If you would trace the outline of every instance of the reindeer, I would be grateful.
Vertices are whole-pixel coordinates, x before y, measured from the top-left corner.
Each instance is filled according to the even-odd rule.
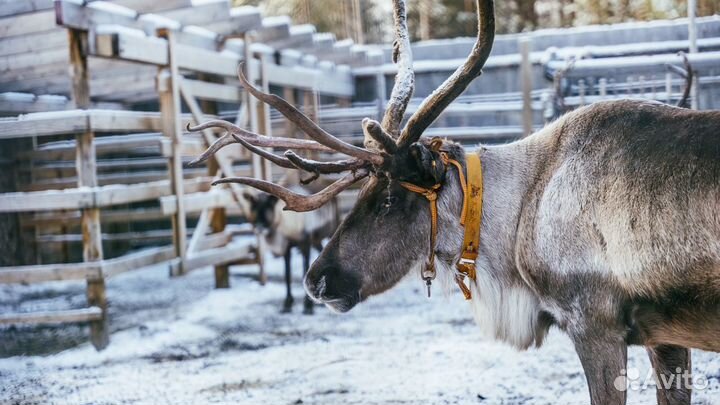
[[[277,257],[284,257],[285,270],[286,296],[282,309],[282,313],[288,313],[292,311],[293,299],[291,288],[291,261],[292,249],[296,246],[300,251],[303,258],[303,277],[306,273],[310,264],[310,255],[312,247],[321,253],[323,239],[330,237],[336,228],[338,222],[337,207],[334,201],[312,212],[300,213],[283,209],[285,204],[274,195],[265,193],[252,193],[245,191],[242,196],[248,203],[248,219],[253,225],[255,230],[265,241],[271,252]],[[304,300],[303,314],[314,314],[314,303],[306,293]],[[308,194],[307,190],[299,185],[295,185],[290,188],[300,194]],[[257,150],[251,145],[246,145],[252,150]],[[260,149],[258,153],[265,152]]]
[[[296,211],[314,210],[354,183],[366,178],[357,202],[305,276],[305,288],[312,298],[338,312],[345,312],[367,298],[391,288],[413,268],[430,284],[435,266],[441,279],[455,281],[468,274],[471,307],[482,331],[519,349],[541,345],[551,325],[569,334],[584,369],[593,405],[625,404],[627,393],[616,385],[626,366],[628,345],[645,345],[656,374],[667,381],[677,371],[690,372],[691,348],[720,352],[720,111],[693,111],[653,102],[630,100],[600,102],[571,112],[532,135],[507,145],[485,146],[468,155],[453,141],[422,138],[423,132],[481,71],[494,40],[494,0],[477,0],[479,34],[468,59],[422,103],[402,128],[401,121],[415,86],[404,1],[394,0],[394,59],[399,68],[383,122],[364,119],[365,146],[360,148],[331,136],[279,97],[259,92],[239,74],[242,86],[251,94],[280,111],[314,140],[283,139],[262,136],[221,121],[208,122],[192,129],[218,127],[229,131],[198,158],[202,160],[237,138],[256,146],[341,152],[351,158],[336,162],[309,161],[290,151],[272,160],[317,174],[349,172],[321,192],[305,197],[275,184],[250,178],[225,178],[216,183],[240,182],[275,195]],[[468,171],[469,163],[477,158],[481,161],[483,193],[478,207],[482,213],[475,222],[460,223],[468,198],[464,181],[479,170]],[[659,404],[690,404],[691,390],[689,383],[657,388]],[[462,263],[465,230],[479,225],[481,230],[476,260]],[[455,263],[475,268],[474,277]]]

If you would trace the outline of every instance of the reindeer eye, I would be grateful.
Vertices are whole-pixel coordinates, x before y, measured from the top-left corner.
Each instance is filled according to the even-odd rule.
[[[396,202],[397,198],[397,197],[392,196],[388,196],[384,201],[383,205],[385,208],[389,208],[390,207]]]

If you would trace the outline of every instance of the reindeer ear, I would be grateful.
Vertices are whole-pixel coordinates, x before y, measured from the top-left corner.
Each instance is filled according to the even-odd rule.
[[[270,194],[267,196],[267,200],[270,204],[274,204],[278,202],[279,200],[279,198],[277,196]]]
[[[438,183],[442,182],[444,176],[445,170],[444,164],[439,153],[431,149],[427,146],[419,142],[417,142],[410,145],[409,150],[410,158],[415,164],[420,178],[424,181],[430,181],[434,183]]]
[[[254,204],[256,200],[254,195],[250,192],[248,190],[244,190],[242,194],[243,198],[249,202],[247,203]]]

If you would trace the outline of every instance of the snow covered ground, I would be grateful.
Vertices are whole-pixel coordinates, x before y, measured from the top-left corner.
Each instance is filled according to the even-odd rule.
[[[233,268],[232,289],[213,290],[211,269],[202,270],[181,278],[168,279],[166,269],[161,267],[121,275],[108,281],[112,328],[111,345],[99,354],[88,344],[86,327],[0,328],[0,404],[334,404],[584,404],[589,402],[585,381],[571,343],[561,332],[553,331],[542,348],[520,353],[504,345],[481,339],[459,292],[453,291],[447,298],[438,293],[428,301],[417,277],[409,277],[393,290],[358,306],[346,315],[336,315],[319,306],[314,316],[303,315],[298,271],[295,287],[296,306],[293,314],[279,314],[284,292],[280,277],[282,261],[270,260],[270,283],[263,287],[246,276],[257,271],[251,267]],[[40,286],[0,286],[0,311],[77,307],[84,305],[84,285],[75,283]],[[693,361],[696,374],[707,379],[707,387],[694,393],[694,404],[720,405],[720,355],[695,351]],[[644,351],[639,348],[631,348],[629,368],[637,368],[641,383],[650,368]],[[629,392],[629,404],[654,404],[654,386]]]

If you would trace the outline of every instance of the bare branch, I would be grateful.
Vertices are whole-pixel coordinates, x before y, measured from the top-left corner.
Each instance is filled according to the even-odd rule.
[[[385,113],[382,122],[382,126],[391,136],[395,137],[399,136],[400,127],[408,104],[414,91],[414,73],[412,69],[413,58],[408,31],[405,0],[393,0],[394,41],[393,44],[393,62],[398,65],[398,70],[395,77],[395,81]]]
[[[466,61],[439,87],[428,97],[422,103],[418,109],[411,117],[402,132],[398,141],[399,147],[405,147],[417,141],[423,133],[447,107],[455,99],[463,92],[472,81],[482,73],[482,69],[491,51],[494,39],[495,29],[494,0],[477,0],[478,20],[478,35],[476,43]]]
[[[226,178],[215,181],[213,185],[229,183],[238,183],[246,185],[276,196],[286,203],[285,210],[290,210],[300,212],[312,211],[327,203],[339,193],[361,179],[367,176],[369,172],[367,169],[361,169],[350,173],[338,180],[319,192],[308,196],[296,193],[276,184],[262,180],[245,177],[238,177]]]
[[[383,150],[390,154],[394,154],[397,150],[397,145],[391,135],[386,132],[385,131],[379,122],[365,117],[362,122],[363,132],[377,142]]]
[[[377,153],[361,148],[355,146],[341,140],[326,132],[296,108],[277,95],[265,93],[257,89],[251,84],[247,80],[242,71],[242,64],[238,69],[238,76],[243,87],[251,94],[258,99],[271,106],[277,110],[309,136],[321,144],[326,146],[334,150],[359,159],[367,161],[379,166],[383,161],[383,157]]]

